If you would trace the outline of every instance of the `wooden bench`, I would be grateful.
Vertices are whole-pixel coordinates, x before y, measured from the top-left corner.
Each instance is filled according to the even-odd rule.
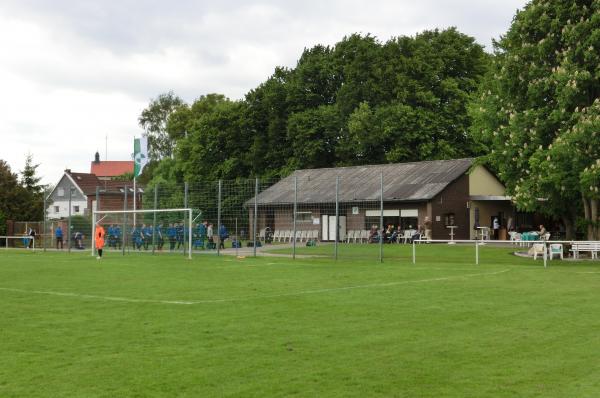
[[[570,250],[573,254],[574,259],[579,259],[579,252],[590,252],[592,260],[598,258],[598,252],[600,252],[600,242],[594,241],[590,241],[588,242],[577,242],[573,243]]]

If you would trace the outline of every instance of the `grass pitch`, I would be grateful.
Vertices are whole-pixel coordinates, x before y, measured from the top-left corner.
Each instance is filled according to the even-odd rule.
[[[408,261],[410,252],[405,247],[383,263],[361,259],[357,248],[348,249],[348,257],[336,262],[329,259],[247,258],[196,256],[191,262],[182,256],[109,254],[101,261],[83,254],[0,251],[0,397],[81,397],[178,396],[201,397],[224,396],[249,397],[293,396],[348,397],[483,397],[594,397],[600,395],[600,262],[571,263],[555,261],[545,270],[539,262],[510,256],[508,249],[486,248],[481,254],[481,266],[473,265],[473,248],[421,245],[415,266]]]

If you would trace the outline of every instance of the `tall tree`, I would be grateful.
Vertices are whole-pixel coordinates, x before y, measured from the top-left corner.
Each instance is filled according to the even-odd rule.
[[[32,155],[29,152],[26,156],[25,165],[21,173],[21,179],[20,183],[24,190],[22,194],[23,207],[20,216],[22,220],[39,220],[43,219],[44,213],[44,194],[46,186],[40,184],[41,178],[37,176],[37,169],[40,164],[34,164]]]
[[[598,197],[594,186],[590,189],[588,185],[600,155],[597,133],[600,86],[600,2],[591,0],[563,1],[533,0],[522,11],[517,13],[509,30],[495,45],[495,55],[492,66],[471,109],[474,120],[472,134],[491,151],[486,161],[496,170],[520,209],[536,211],[561,218],[566,226],[568,237],[572,236],[577,216],[581,216],[588,229],[588,239],[598,239],[597,229],[598,221],[597,215]]]
[[[23,213],[28,208],[28,193],[19,182],[17,174],[13,173],[9,165],[4,160],[0,160],[0,234],[6,234],[6,220],[25,220]]]
[[[24,168],[21,172],[21,185],[29,192],[33,194],[38,194],[43,191],[44,187],[38,183],[42,179],[36,175],[39,164],[33,164],[33,157],[31,153],[26,154],[26,159]]]
[[[372,36],[355,34],[344,38],[333,47],[319,45],[304,50],[294,68],[277,68],[267,80],[248,93],[242,101],[230,101],[218,93],[202,96],[190,106],[181,106],[166,117],[166,135],[176,140],[173,161],[168,169],[187,180],[246,177],[279,177],[287,175],[295,169],[461,157],[474,155],[470,138],[466,132],[470,123],[466,107],[467,100],[485,72],[488,58],[474,39],[453,29],[426,31],[414,37],[400,37],[382,43]],[[158,173],[165,173],[167,168],[157,168]]]
[[[144,130],[146,136],[148,137],[149,155],[150,160],[153,161],[172,156],[176,140],[184,135],[185,131],[171,131],[171,135],[167,130],[167,126],[170,115],[180,109],[186,107],[185,102],[171,91],[161,94],[156,98],[151,100],[147,108],[144,109],[138,119],[138,123]]]

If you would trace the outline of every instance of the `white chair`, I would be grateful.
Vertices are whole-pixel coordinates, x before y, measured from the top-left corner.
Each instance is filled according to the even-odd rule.
[[[354,238],[355,231],[353,230],[348,230],[347,233],[346,239],[346,243],[350,243],[350,240]]]
[[[539,243],[534,243],[529,251],[533,253],[534,260],[537,260],[537,256],[539,255],[543,256],[544,253],[546,249],[545,246],[545,244]]]
[[[260,240],[265,241],[266,239],[266,228],[264,228],[260,230],[258,238],[259,242]]]
[[[369,231],[367,230],[362,230],[361,233],[361,243],[368,243],[369,241]]]
[[[521,240],[521,234],[515,231],[510,231],[509,234],[510,239],[509,240],[514,244],[516,244],[516,240],[517,241]]]
[[[276,229],[273,233],[273,242],[278,242],[280,237],[281,231],[277,230]]]
[[[561,261],[563,258],[563,245],[561,244],[550,244],[548,248],[548,255],[550,260],[552,260],[555,255],[560,257]]]
[[[312,230],[310,235],[312,239],[317,240],[318,240],[319,233],[318,230]]]

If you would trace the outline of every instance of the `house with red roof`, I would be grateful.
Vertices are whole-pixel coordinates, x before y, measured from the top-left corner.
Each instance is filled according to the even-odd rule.
[[[91,163],[90,173],[95,175],[98,179],[103,180],[111,180],[117,177],[127,173],[133,174],[134,170],[134,160],[128,161],[100,161],[100,155],[96,151],[94,160]]]
[[[71,215],[82,215],[86,216],[90,215],[91,209],[96,208],[97,197],[96,196],[97,189],[100,197],[100,204],[99,209],[104,210],[123,210],[125,202],[125,190],[127,190],[127,209],[133,209],[133,181],[119,181],[103,179],[91,173],[79,173],[73,172],[69,169],[66,169],[63,175],[49,195],[49,205],[47,209],[48,219],[59,219],[69,217],[69,189],[71,192],[70,196],[71,202]],[[136,205],[137,209],[142,209],[142,199],[143,189],[137,186],[137,192]]]

